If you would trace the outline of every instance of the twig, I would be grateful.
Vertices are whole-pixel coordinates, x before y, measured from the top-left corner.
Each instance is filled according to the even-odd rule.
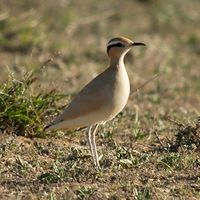
[[[55,53],[43,62],[38,69],[35,70],[34,73],[43,72],[44,69],[57,58],[60,54],[61,53],[57,52]]]
[[[182,123],[177,121],[170,118],[167,118],[168,121],[173,123],[179,127],[184,127],[186,126]]]
[[[130,95],[134,94],[135,93],[145,86],[150,82],[156,79],[160,74],[161,73],[158,73],[151,78],[146,81],[141,85],[130,93]]]
[[[163,143],[160,139],[156,132],[155,133],[156,137],[161,146],[165,149],[165,147]]]
[[[40,69],[41,69],[45,68],[48,64],[54,60],[54,59],[55,58],[51,57],[49,58],[46,60],[45,60]]]

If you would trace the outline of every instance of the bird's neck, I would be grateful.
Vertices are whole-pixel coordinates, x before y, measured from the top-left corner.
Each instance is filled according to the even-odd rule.
[[[110,58],[110,66],[113,67],[120,68],[124,68],[124,58],[125,54],[120,55],[122,56],[118,56]]]

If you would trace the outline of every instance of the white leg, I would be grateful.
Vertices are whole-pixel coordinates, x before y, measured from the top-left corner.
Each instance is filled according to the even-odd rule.
[[[97,164],[95,158],[95,156],[94,151],[92,147],[91,132],[92,126],[89,126],[86,131],[87,140],[90,150],[90,151],[92,155],[93,160],[95,167]]]
[[[95,138],[95,134],[99,125],[100,124],[96,124],[94,129],[91,135],[92,136],[91,139],[91,144],[93,145],[91,145],[93,153],[94,153],[94,157],[96,165],[100,170],[100,166],[99,163],[97,150],[96,145]]]

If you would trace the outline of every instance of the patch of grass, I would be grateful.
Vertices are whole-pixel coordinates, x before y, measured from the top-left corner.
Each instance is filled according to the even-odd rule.
[[[27,53],[27,52],[32,50],[32,48],[37,46],[37,47],[41,49],[44,46],[45,42],[46,32],[44,24],[39,24],[38,19],[39,18],[35,18],[28,13],[24,14],[26,15],[21,15],[17,18],[12,16],[12,15],[7,14],[1,21],[0,19],[0,31],[1,29],[0,36],[0,48],[8,52],[12,52]]]
[[[178,167],[179,163],[180,163],[181,157],[178,153],[170,153],[172,154],[167,154],[167,155],[162,157],[159,162],[159,165],[165,168],[166,169],[170,169]]]
[[[52,183],[57,183],[58,181],[62,181],[61,177],[60,177],[59,173],[53,172],[48,172],[41,174],[38,178],[38,180],[42,183],[47,183],[45,184]]]
[[[191,169],[196,167],[199,166],[200,162],[200,159],[198,157],[191,155],[188,154],[188,155],[177,153],[167,153],[161,157],[158,162],[158,167],[162,167],[166,169],[173,170],[182,170]]]
[[[17,175],[21,177],[23,176],[27,176],[28,172],[28,170],[30,167],[27,161],[23,160],[20,156],[17,156],[15,161],[14,168],[13,168],[16,172]]]
[[[200,149],[200,116],[195,123],[193,124],[195,125],[186,125],[182,123],[176,123],[177,126],[178,124],[177,133],[175,137],[176,138],[174,142],[170,145],[170,149],[175,151],[179,149],[181,147],[191,148],[195,148]]]
[[[32,73],[28,73],[23,80],[17,80],[11,75],[6,83],[0,85],[0,128],[3,132],[8,131],[6,132],[13,130],[14,134],[25,136],[31,136],[35,135],[39,136],[43,130],[43,126],[44,120],[46,115],[54,114],[58,112],[58,107],[57,102],[64,96],[56,94],[53,90],[47,93],[31,94],[32,87],[33,83],[37,80]]]
[[[188,123],[176,121],[170,119],[166,119],[169,120],[171,124],[172,123],[176,125],[176,128],[173,130],[175,133],[174,137],[170,139],[167,136],[165,142],[166,143],[161,143],[162,148],[166,150],[167,151],[173,152],[177,152],[185,149],[190,150],[199,150],[200,148],[200,119],[198,116],[197,119],[195,121]],[[159,123],[163,123],[160,119],[159,122]]]
[[[133,128],[132,134],[135,140],[141,140],[146,136],[145,133],[144,133],[139,129],[135,128],[134,130]]]
[[[96,188],[88,186],[86,187],[87,186],[82,186],[77,190],[75,191],[77,192],[75,192],[77,196],[77,199],[89,199],[92,194],[96,191]]]
[[[143,163],[148,160],[149,155],[133,151],[132,149],[128,149],[128,148],[122,146],[118,146],[116,149],[116,156],[118,163],[118,167],[121,168],[137,167]]]
[[[50,162],[48,166],[44,172],[40,174],[37,178],[40,182],[46,184],[57,183],[66,182],[70,182],[73,180],[75,180],[79,182],[83,181],[87,179],[94,179],[101,176],[101,174],[95,170],[95,169],[92,162],[91,161],[91,157],[85,149],[81,148],[73,147],[68,147],[70,148],[60,149],[56,149],[57,152],[53,153],[52,152],[52,157],[56,157],[57,158],[54,162]]]
[[[148,187],[136,187],[135,189],[134,187],[135,198],[138,200],[148,200],[152,199],[151,193]]]

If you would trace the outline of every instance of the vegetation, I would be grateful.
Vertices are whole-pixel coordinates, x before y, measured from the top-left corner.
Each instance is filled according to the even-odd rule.
[[[199,74],[200,34],[198,26],[200,19],[200,3],[196,0],[180,0],[159,1],[154,0],[100,1],[71,1],[63,0],[33,1],[29,0],[13,1],[0,0],[0,67],[1,71],[0,76],[0,199],[108,199],[112,200],[123,199],[200,199],[200,103],[200,83]],[[131,89],[136,92],[132,94],[126,107],[116,118],[100,128],[97,135],[97,143],[102,171],[96,171],[93,166],[89,150],[86,141],[84,130],[59,131],[47,133],[43,131],[43,127],[55,117],[78,91],[90,80],[104,69],[108,64],[105,48],[107,40],[119,34],[147,44],[146,48],[136,49],[128,54],[125,60],[131,84]],[[145,81],[150,79],[159,73],[157,78],[140,88]]]

